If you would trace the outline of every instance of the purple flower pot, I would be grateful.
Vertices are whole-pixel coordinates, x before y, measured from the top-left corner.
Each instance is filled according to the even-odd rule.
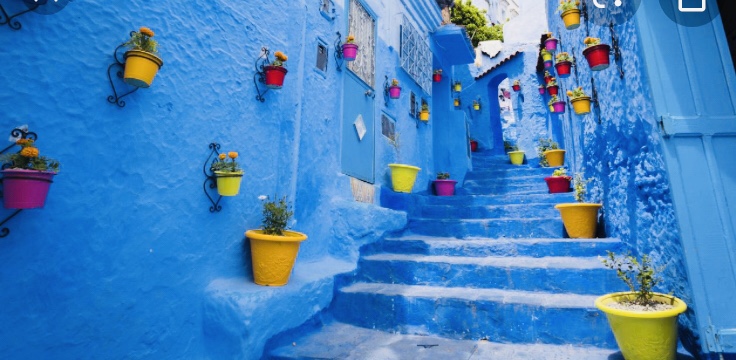
[[[565,102],[563,101],[559,101],[561,102],[554,102],[552,106],[554,110],[554,113],[564,113],[565,111]]]
[[[357,58],[358,45],[350,43],[347,43],[342,45],[343,56],[344,60],[349,61],[353,61]]]
[[[551,52],[555,52],[557,50],[558,40],[554,38],[550,38],[545,41],[545,49]]]
[[[454,180],[436,179],[438,180],[434,180],[434,184],[435,192],[437,196],[453,196],[455,192],[455,184],[458,182]]]
[[[553,67],[553,61],[551,60],[547,60],[549,61],[544,61],[544,67],[545,69],[549,69]]]
[[[401,87],[397,86],[390,86],[389,89],[389,95],[391,99],[398,99],[400,96],[401,91]]]
[[[540,87],[539,89],[539,93],[542,95],[543,95],[547,92],[546,91],[544,87]]]
[[[45,172],[33,170],[19,169],[8,169],[0,171],[3,175],[3,199],[4,207],[8,209],[23,209],[42,208],[45,204],[46,199],[55,172]]]

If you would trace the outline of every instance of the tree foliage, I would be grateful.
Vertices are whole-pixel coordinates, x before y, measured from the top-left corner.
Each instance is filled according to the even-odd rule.
[[[498,40],[503,41],[503,27],[501,24],[488,26],[486,16],[486,10],[480,10],[476,7],[472,5],[471,0],[461,1],[463,0],[456,0],[455,5],[451,11],[451,22],[457,25],[464,25],[468,34],[470,37],[474,47],[477,47],[479,42],[490,40]]]

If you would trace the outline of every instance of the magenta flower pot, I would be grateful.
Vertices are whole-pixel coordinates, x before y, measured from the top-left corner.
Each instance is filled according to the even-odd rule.
[[[549,61],[544,61],[544,67],[545,69],[549,69],[553,67],[553,61],[551,60],[547,60]]]
[[[561,101],[560,102],[556,102],[552,105],[554,114],[555,113],[564,113],[565,111],[565,102]]]
[[[545,41],[545,49],[551,52],[555,52],[557,50],[558,40],[554,38],[550,38]]]
[[[539,89],[539,93],[542,95],[544,95],[546,92],[545,88],[541,87]]]
[[[434,180],[434,184],[435,192],[437,196],[453,196],[455,192],[455,186],[458,181],[452,180],[438,179]]]
[[[3,199],[4,207],[8,209],[23,209],[42,208],[45,204],[46,199],[55,172],[43,172],[34,170],[18,169],[8,169],[0,171],[3,175]]]
[[[358,45],[350,43],[347,43],[342,45],[343,57],[346,61],[353,61],[357,58]]]
[[[401,87],[397,86],[390,86],[389,89],[389,95],[391,99],[398,99],[400,96],[401,91]]]

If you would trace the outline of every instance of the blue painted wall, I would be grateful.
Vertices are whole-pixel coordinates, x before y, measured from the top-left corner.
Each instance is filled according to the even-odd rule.
[[[345,3],[337,3],[337,19],[331,22],[319,14],[319,1],[276,1],[258,4],[225,2],[131,1],[123,3],[94,0],[72,3],[56,15],[27,14],[20,18],[24,29],[16,31],[0,26],[0,65],[0,132],[25,123],[38,134],[41,152],[63,163],[44,210],[26,210],[8,223],[12,234],[0,241],[1,275],[0,349],[8,358],[254,358],[271,335],[300,324],[329,303],[333,290],[332,275],[354,269],[358,247],[406,224],[405,214],[353,201],[348,178],[340,173],[340,123],[343,72],[336,72],[331,48],[337,30],[346,33]],[[438,112],[426,126],[408,118],[408,91],[422,91],[398,66],[398,13],[405,13],[424,34],[439,24],[439,10],[433,0],[410,3],[365,2],[378,15],[377,84],[382,85],[384,74],[401,80],[403,97],[385,107],[378,89],[376,115],[385,111],[397,120],[397,129],[402,135],[402,160],[423,168],[414,190],[425,188],[434,177],[433,147],[442,146],[431,138]],[[285,288],[263,288],[251,284],[249,251],[242,232],[260,225],[260,195],[287,195],[295,201],[293,228],[309,235],[301,250],[292,282]],[[154,29],[164,64],[152,87],[127,97],[125,109],[106,102],[111,92],[105,73],[116,46],[141,25]],[[238,151],[246,174],[240,196],[223,199],[221,213],[211,214],[202,187],[202,169],[210,142],[220,142],[223,151]],[[262,46],[285,52],[289,57],[285,88],[267,93],[265,104],[255,101],[254,64]],[[376,117],[376,192],[389,185],[386,163],[395,162],[393,151],[380,133],[380,119]],[[315,69],[317,42],[327,43],[331,57],[326,74]]]

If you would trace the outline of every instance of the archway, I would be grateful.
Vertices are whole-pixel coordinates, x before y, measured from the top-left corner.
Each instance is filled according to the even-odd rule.
[[[492,78],[488,83],[487,88],[487,95],[489,100],[490,124],[489,122],[490,138],[493,145],[493,153],[501,155],[505,153],[504,148],[504,141],[507,140],[515,143],[518,136],[516,130],[517,123],[513,103],[510,96],[511,88],[511,84],[509,84],[509,78],[507,73],[499,73]]]

